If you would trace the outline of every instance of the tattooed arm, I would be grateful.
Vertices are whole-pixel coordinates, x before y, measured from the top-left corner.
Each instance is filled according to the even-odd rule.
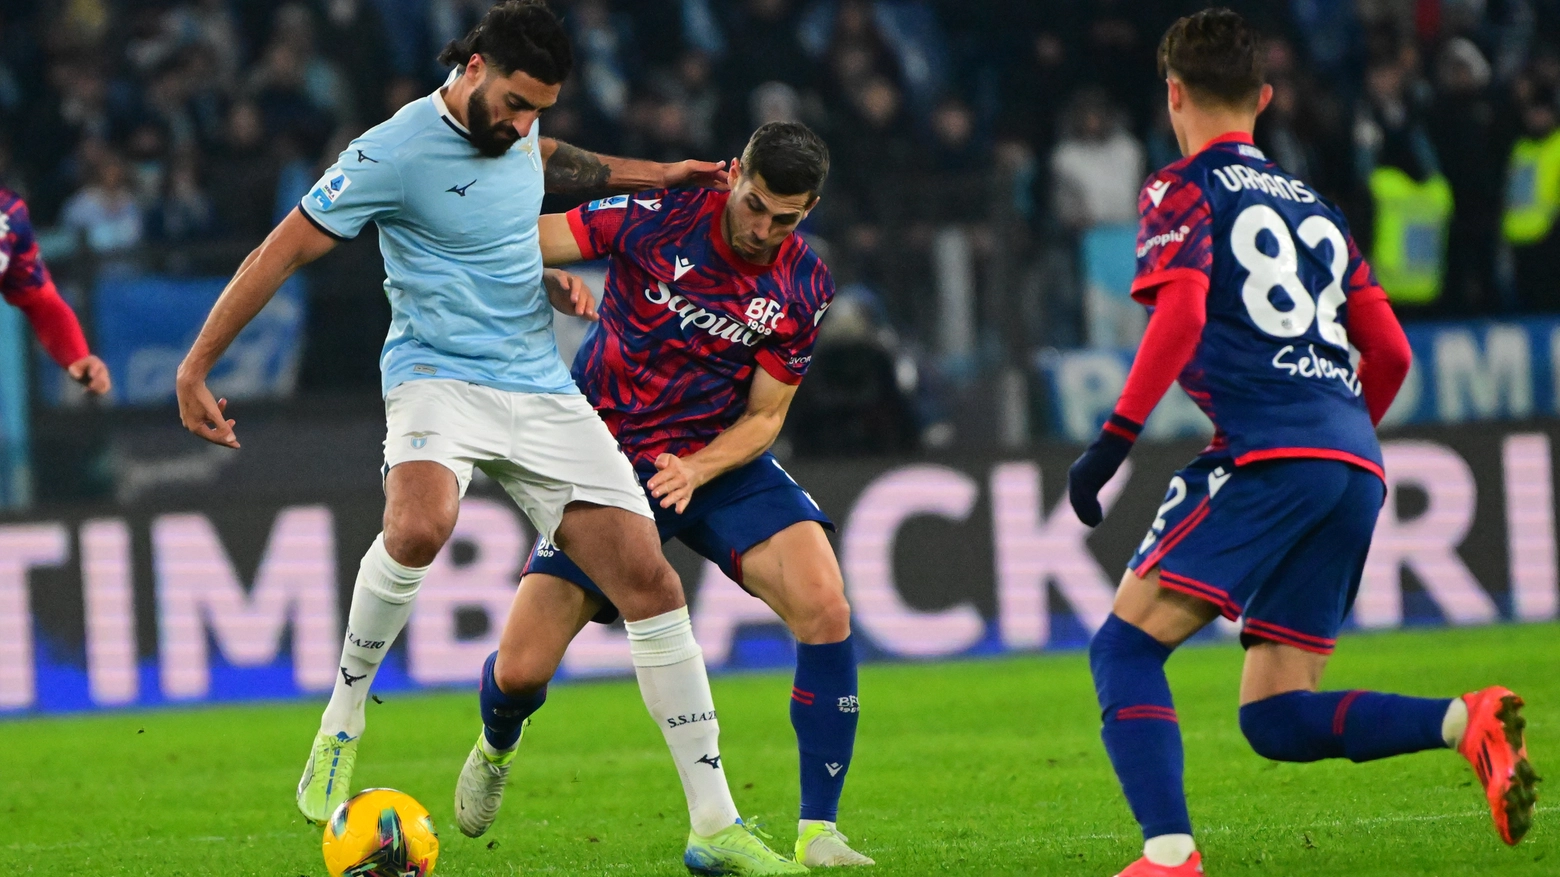
[[[544,136],[539,142],[545,169],[545,188],[548,193],[583,197],[679,186],[710,186],[724,188],[727,184],[726,164],[690,160],[671,164],[599,155]]]

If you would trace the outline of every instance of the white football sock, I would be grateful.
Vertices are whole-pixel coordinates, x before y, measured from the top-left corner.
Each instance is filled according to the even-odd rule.
[[[726,782],[718,743],[719,729],[701,649],[695,641],[687,608],[683,607],[648,619],[625,622],[641,694],[650,713],[660,727],[674,759],[685,792],[693,831],[702,836],[711,836],[735,823],[740,818]]]
[[[388,650],[409,619],[415,596],[428,567],[407,567],[393,560],[385,549],[382,532],[363,557],[355,583],[341,659],[331,698],[322,718],[320,731],[329,734],[343,732],[352,737],[361,736],[366,723],[365,706],[373,679]]]
[[[1192,836],[1188,834],[1167,834],[1148,839],[1144,845],[1144,855],[1154,864],[1166,867],[1175,867],[1185,863],[1195,850],[1195,844]]]
[[[1443,719],[1441,732],[1443,739],[1449,748],[1455,749],[1459,748],[1465,733],[1469,717],[1466,702],[1460,697],[1453,698]]]

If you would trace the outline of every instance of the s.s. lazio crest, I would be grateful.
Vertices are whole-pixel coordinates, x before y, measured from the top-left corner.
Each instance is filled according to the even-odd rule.
[[[410,437],[410,444],[413,449],[421,449],[426,446],[428,437],[438,434],[435,432],[414,432],[405,433],[405,437]]]

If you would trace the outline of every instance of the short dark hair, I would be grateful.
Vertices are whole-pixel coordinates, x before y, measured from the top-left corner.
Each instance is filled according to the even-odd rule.
[[[560,84],[568,77],[573,65],[572,50],[562,23],[543,0],[505,0],[491,7],[480,23],[464,37],[450,42],[438,57],[439,63],[449,66],[464,66],[473,54],[480,54],[486,63],[497,68],[505,77],[519,70],[548,85]]]
[[[1177,20],[1165,33],[1158,50],[1159,73],[1163,77],[1173,75],[1188,87],[1196,98],[1235,108],[1250,108],[1256,106],[1264,80],[1264,66],[1257,35],[1235,11],[1221,7],[1206,9]]]
[[[820,194],[829,172],[830,161],[828,148],[821,138],[804,124],[793,122],[770,122],[757,129],[750,138],[741,155],[742,173],[761,176],[768,189],[778,195],[794,195],[806,193],[814,199]]]

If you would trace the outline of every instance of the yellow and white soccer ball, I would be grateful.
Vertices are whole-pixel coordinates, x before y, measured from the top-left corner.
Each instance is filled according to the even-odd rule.
[[[410,795],[391,789],[367,789],[340,804],[326,823],[323,838],[323,855],[330,877],[428,877],[433,872],[439,849],[437,833],[428,811]]]

